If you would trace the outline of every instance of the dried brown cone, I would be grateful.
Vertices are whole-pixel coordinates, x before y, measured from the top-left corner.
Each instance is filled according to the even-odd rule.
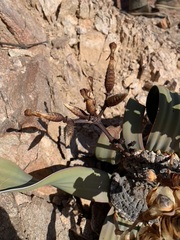
[[[109,44],[110,50],[110,54],[108,58],[110,59],[109,62],[106,73],[105,80],[105,85],[106,93],[109,94],[112,90],[114,86],[115,80],[114,62],[114,53],[117,46],[116,43],[113,42]]]
[[[118,104],[124,100],[128,94],[129,93],[118,93],[120,94],[111,95],[107,97],[105,101],[105,105],[108,107],[110,107],[114,106]]]
[[[65,104],[65,107],[73,113],[73,114],[82,119],[88,119],[89,118],[87,113],[86,113],[81,109],[77,107],[73,106],[72,106]]]
[[[107,69],[105,79],[105,85],[106,93],[109,94],[112,90],[114,86],[115,82],[115,78],[114,63],[114,58],[112,57],[110,57],[109,63]]]
[[[97,115],[96,114],[96,107],[95,100],[94,99],[90,99],[90,98],[86,100],[86,109],[89,114],[93,116]]]
[[[57,122],[63,121],[65,120],[64,116],[59,113],[54,112],[48,113],[44,113],[37,111],[32,111],[31,109],[27,109],[24,111],[24,115],[27,116],[35,116],[39,118],[43,118],[50,121]]]
[[[94,99],[89,96],[89,90],[84,88],[80,90],[81,95],[83,96],[84,100],[86,103],[86,109],[89,114],[93,116],[94,115],[96,115],[96,104]]]

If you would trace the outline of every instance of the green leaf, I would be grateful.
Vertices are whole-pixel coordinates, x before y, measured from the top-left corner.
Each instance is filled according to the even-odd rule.
[[[142,105],[133,99],[129,99],[128,103],[127,103],[124,117],[123,124],[123,136],[125,140],[126,147],[128,148],[128,144],[132,142],[136,142],[135,143],[132,148],[136,150],[143,150],[144,148],[142,136],[142,121],[144,116],[145,106]]]
[[[1,158],[0,159],[0,190],[5,189],[11,188],[15,187],[20,186],[24,187],[32,184],[36,182],[31,175],[28,174],[24,172],[14,163],[8,160]]]
[[[108,195],[110,179],[110,175],[105,172],[101,170],[97,169],[82,167],[72,167],[58,171],[39,181],[32,178],[32,176],[26,173],[22,170],[15,164],[10,161],[0,158],[0,193],[5,192],[26,191],[30,191],[45,185],[51,185],[60,189],[72,195],[87,199],[92,200],[99,202],[109,202]]]
[[[104,161],[113,164],[118,164],[121,158],[121,154],[119,151],[113,150],[112,145],[107,137],[104,132],[102,132],[98,140],[96,147],[95,154],[97,159],[101,161]],[[108,126],[110,127],[107,127],[108,132],[115,138],[119,139],[120,137],[120,127]]]
[[[116,234],[115,236],[115,228],[113,216],[114,216],[114,208],[112,207],[108,213],[108,214],[105,220],[103,227],[102,227],[100,235],[99,240],[110,240],[108,239],[114,240],[118,239],[117,236]]]
[[[116,214],[116,218],[117,222],[115,220],[115,216],[114,207],[111,207],[111,208],[108,213],[103,225],[100,235],[99,240],[110,240],[108,239],[115,240],[122,240],[131,239],[135,239],[135,235],[136,237],[138,230],[139,232],[139,227],[136,227],[136,228],[132,230],[130,234],[131,238],[127,238],[126,234],[116,235],[115,232],[116,226],[122,233],[125,231],[132,225],[132,223],[120,217]]]
[[[147,113],[149,118],[153,125],[152,129],[147,141],[146,148],[151,151],[155,151],[160,150],[164,152],[168,152],[171,153],[176,152],[179,156],[180,152],[180,95],[177,93],[173,93],[169,91],[169,90],[162,86],[153,86],[150,91],[148,95],[146,104],[147,108]]]

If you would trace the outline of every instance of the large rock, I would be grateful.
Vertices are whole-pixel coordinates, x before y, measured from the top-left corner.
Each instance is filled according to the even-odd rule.
[[[60,239],[69,240],[69,231],[67,230],[71,228],[69,217],[70,216],[66,216],[69,210],[68,204],[64,211],[64,215],[61,215],[56,206],[51,204],[45,199],[40,198],[32,195],[30,196],[19,193],[13,194],[2,194],[0,200],[0,214],[1,218],[0,239],[7,240],[26,240],[24,239],[32,240],[37,239],[35,240],[53,239],[62,240]]]
[[[0,73],[2,79],[1,83],[2,99],[1,97],[2,105],[6,105],[4,115],[1,119],[2,123],[1,128],[1,133],[7,130],[7,128],[13,128],[17,129],[21,127],[27,120],[24,116],[24,111],[26,108],[30,108],[34,110],[43,110],[47,107],[50,111],[51,107],[51,81],[48,61],[44,56],[37,55],[31,60],[27,59],[27,63],[23,63],[25,59],[20,59],[22,65],[19,67],[11,62],[7,65],[4,66],[4,72]]]
[[[46,41],[46,34],[37,22],[32,16],[28,10],[27,10],[24,6],[22,11],[22,1],[16,0],[12,2],[11,0],[3,0],[1,1],[0,2],[0,17],[3,23],[2,25],[5,24],[8,30],[14,37],[18,43],[27,44],[31,43],[38,42]],[[5,31],[4,36],[6,36],[6,32]],[[12,6],[13,3],[13,8]]]

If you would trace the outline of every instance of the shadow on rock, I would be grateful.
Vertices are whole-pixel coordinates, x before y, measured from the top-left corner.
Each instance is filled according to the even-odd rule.
[[[63,166],[65,165],[60,165],[61,164],[57,165],[53,165],[49,167],[44,168],[33,171],[29,173],[30,175],[39,180],[41,180],[46,177],[53,173],[54,173],[67,167]]]
[[[94,155],[96,144],[100,135],[102,131],[99,127],[94,124],[86,123],[79,123],[81,124],[76,124],[75,128],[75,132],[72,138],[70,146],[72,156],[74,157],[72,158],[79,158],[79,154],[86,156],[88,155],[90,156]],[[122,124],[122,118],[119,116],[117,116],[112,118],[106,119],[102,119],[102,123],[107,129],[107,127],[112,125],[115,126],[119,126],[121,122]]]
[[[49,223],[48,228],[46,240],[56,240],[56,230],[55,226],[56,218],[56,208],[54,205],[54,208],[51,214],[51,219]]]
[[[7,213],[4,209],[5,208],[0,207],[0,239],[3,240],[21,240],[20,236],[19,238],[16,231],[11,222],[9,217]]]

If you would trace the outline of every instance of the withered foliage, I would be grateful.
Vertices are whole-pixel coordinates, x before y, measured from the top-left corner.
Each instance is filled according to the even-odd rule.
[[[168,171],[167,175],[163,174],[156,175],[153,170],[149,170],[147,176],[148,176],[147,180],[151,182],[151,181],[155,183],[155,187],[149,189],[148,193],[145,200],[146,200],[147,208],[145,211],[140,212],[129,229],[122,234],[125,237],[133,230],[138,223],[143,223],[137,235],[134,239],[143,240],[149,240],[153,239],[162,240],[174,240],[180,238],[180,173],[171,173]]]

